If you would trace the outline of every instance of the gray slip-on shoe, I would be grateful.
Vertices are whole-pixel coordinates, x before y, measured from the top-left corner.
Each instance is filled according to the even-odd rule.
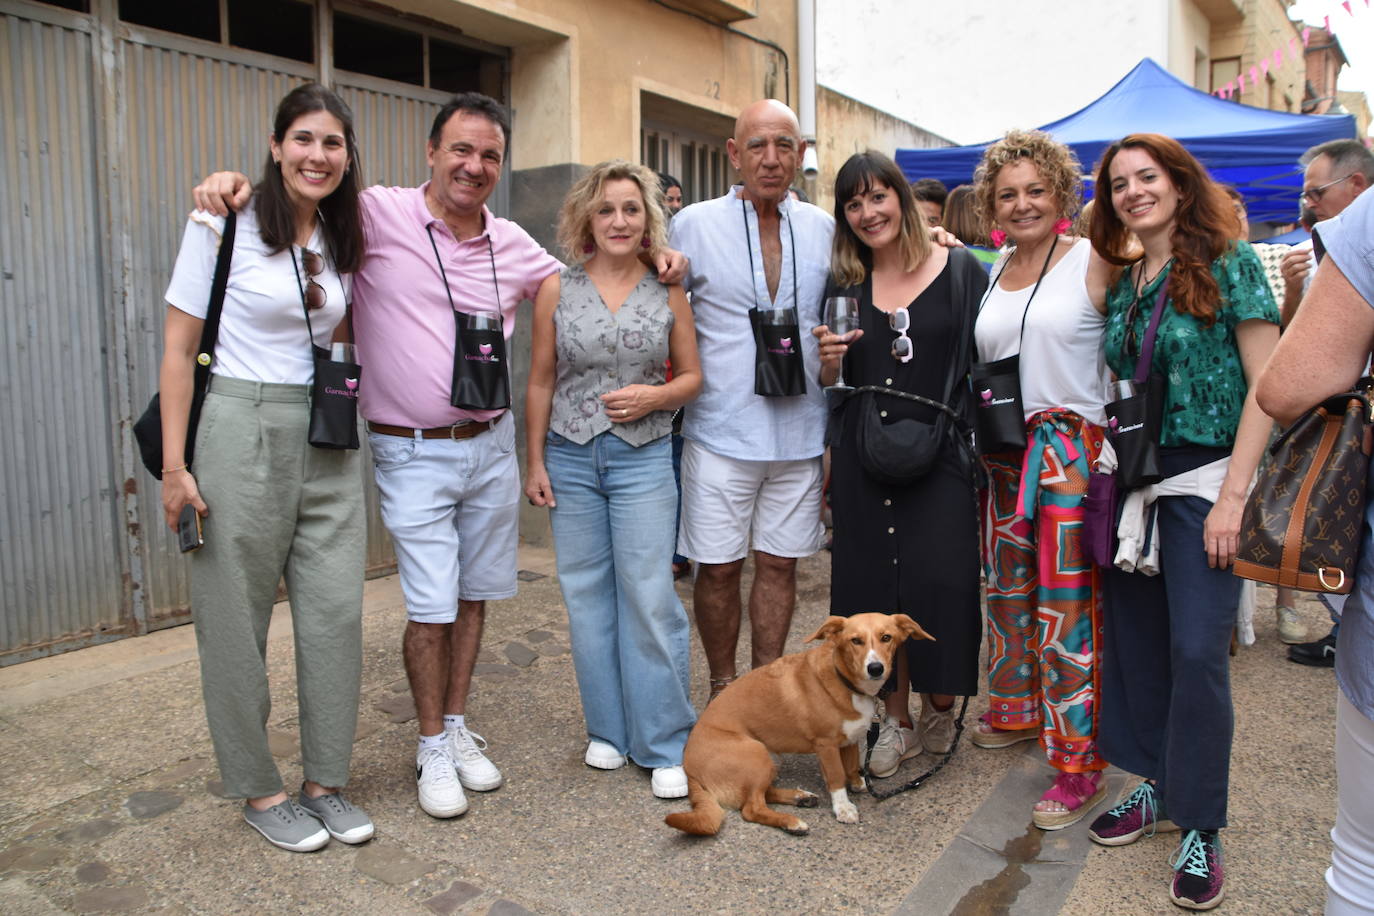
[[[258,831],[272,844],[291,851],[306,852],[320,849],[329,842],[330,834],[319,819],[290,799],[261,812],[245,802],[243,815],[248,824]]]
[[[307,796],[302,786],[299,798],[300,806],[320,820],[324,825],[330,836],[344,843],[359,844],[371,839],[374,834],[374,825],[366,813],[349,802],[339,792],[325,794],[314,798]]]

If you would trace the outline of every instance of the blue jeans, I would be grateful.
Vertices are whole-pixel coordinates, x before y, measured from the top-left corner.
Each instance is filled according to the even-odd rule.
[[[695,715],[688,693],[690,622],[674,588],[670,566],[662,559],[673,550],[676,499],[668,435],[636,448],[607,431],[581,446],[551,432],[546,439],[545,462],[557,507],[550,512],[561,589],[569,615],[572,653],[589,736],[611,745],[645,768],[679,765]]]

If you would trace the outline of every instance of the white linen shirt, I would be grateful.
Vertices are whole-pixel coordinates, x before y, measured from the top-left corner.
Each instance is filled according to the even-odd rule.
[[[834,227],[834,218],[815,206],[786,199],[780,204],[782,261],[776,299],[770,304],[761,250],[757,214],[751,202],[740,199],[738,185],[722,197],[685,207],[670,223],[670,245],[688,256],[690,265],[682,286],[691,294],[703,382],[699,397],[686,407],[682,434],[718,455],[739,460],[779,461],[815,458],[823,453],[826,418],[825,394],[819,382],[819,344],[810,331],[820,323]],[[793,266],[796,277],[795,292],[807,393],[792,397],[765,397],[754,394],[755,346],[748,314],[751,307],[791,307],[794,301]]]

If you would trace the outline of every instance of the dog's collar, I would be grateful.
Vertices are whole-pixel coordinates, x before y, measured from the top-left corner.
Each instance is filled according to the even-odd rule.
[[[860,690],[854,683],[847,678],[837,665],[834,665],[834,669],[837,676],[840,680],[851,692],[862,695],[867,696],[869,695]]]

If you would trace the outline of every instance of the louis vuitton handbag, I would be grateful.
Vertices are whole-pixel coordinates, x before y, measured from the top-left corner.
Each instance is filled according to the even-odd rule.
[[[1244,509],[1234,572],[1241,577],[1280,586],[1321,593],[1346,594],[1352,590],[1366,501],[1366,482],[1374,438],[1369,391],[1374,379],[1364,378],[1353,391],[1330,397],[1290,426],[1270,447],[1271,461],[1263,471]]]

